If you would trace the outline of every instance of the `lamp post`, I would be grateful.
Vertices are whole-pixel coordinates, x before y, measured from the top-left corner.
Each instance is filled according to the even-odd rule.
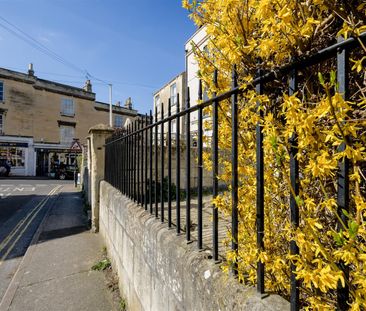
[[[110,127],[113,127],[112,116],[112,84],[108,84],[109,88],[109,123]]]

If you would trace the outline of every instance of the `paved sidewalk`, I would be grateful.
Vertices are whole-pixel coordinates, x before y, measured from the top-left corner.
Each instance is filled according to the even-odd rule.
[[[82,210],[82,201],[80,193],[76,191],[73,185],[64,185],[59,195],[34,238],[24,258],[7,291],[0,307],[0,311],[62,311],[80,311],[84,310],[93,311],[101,311],[114,310],[111,295],[106,286],[103,272],[91,271],[91,267],[100,259],[103,246],[98,236],[86,230],[86,220]]]

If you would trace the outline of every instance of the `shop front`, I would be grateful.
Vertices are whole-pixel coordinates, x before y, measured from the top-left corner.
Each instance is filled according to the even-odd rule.
[[[35,155],[33,143],[33,138],[23,137],[1,136],[0,139],[0,165],[9,167],[10,171],[9,176],[35,176]]]
[[[37,162],[36,167],[36,175],[41,176],[54,178],[58,178],[58,174],[59,170],[75,165],[75,160],[80,152],[70,151],[70,147],[63,146],[58,144],[44,144],[36,143],[35,146]]]

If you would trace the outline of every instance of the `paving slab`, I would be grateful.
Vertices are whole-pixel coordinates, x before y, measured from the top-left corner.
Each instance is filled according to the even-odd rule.
[[[112,300],[112,296],[107,287],[103,272],[91,271],[91,267],[101,259],[103,245],[100,237],[86,229],[86,218],[84,214],[81,195],[72,185],[64,185],[56,201],[50,209],[48,214],[44,220],[16,273],[13,281],[10,285],[0,306],[0,311],[37,311],[75,311],[103,311],[116,310]]]
[[[92,310],[105,311],[112,311],[113,308],[107,296],[110,295],[104,285],[104,275],[98,272],[91,271],[79,272],[75,274],[62,277],[57,277],[53,279],[32,284],[28,286],[19,288],[9,310],[14,311],[26,310],[29,311],[58,311],[62,310],[66,311],[88,311]]]

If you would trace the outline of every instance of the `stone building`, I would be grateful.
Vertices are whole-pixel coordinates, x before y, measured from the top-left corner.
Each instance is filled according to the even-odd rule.
[[[194,54],[194,47],[203,51],[206,47],[208,42],[208,38],[205,26],[197,29],[195,33],[188,39],[185,45],[185,50],[186,82],[186,87],[189,88],[190,94],[190,102],[191,106],[197,105],[198,99],[199,80],[198,76],[199,66]],[[193,136],[193,141],[195,141],[195,137],[198,129],[198,112],[191,113],[191,132]],[[208,99],[204,86],[203,87],[203,100]],[[203,117],[204,121],[209,116],[204,113]],[[210,135],[210,133],[205,133],[205,135]]]
[[[178,100],[179,102],[179,107],[180,111],[184,109],[186,102],[185,91],[186,79],[185,72],[179,74],[157,91],[154,94],[154,106],[153,110],[154,122],[155,120],[155,115],[157,112],[157,119],[161,121],[161,110],[163,106],[164,118],[168,116],[168,104],[170,98],[171,106],[171,115],[175,114],[177,112]],[[184,118],[180,118],[180,132],[184,134]],[[176,133],[176,120],[172,120],[172,134]],[[166,134],[168,127],[167,122],[164,126],[164,131]],[[159,132],[160,134],[160,127]]]
[[[23,73],[0,68],[0,161],[7,161],[11,166],[11,175],[38,176],[50,176],[57,165],[63,164],[68,165],[74,163],[75,151],[70,151],[71,143],[77,139],[81,145],[85,144],[89,128],[100,123],[109,124],[109,104],[95,101],[95,93],[93,93],[90,81],[87,81],[83,89],[38,78],[35,74],[31,64],[28,73]],[[137,117],[137,111],[130,107],[123,107],[118,104],[113,106],[113,121],[115,127],[122,127],[129,120]]]

